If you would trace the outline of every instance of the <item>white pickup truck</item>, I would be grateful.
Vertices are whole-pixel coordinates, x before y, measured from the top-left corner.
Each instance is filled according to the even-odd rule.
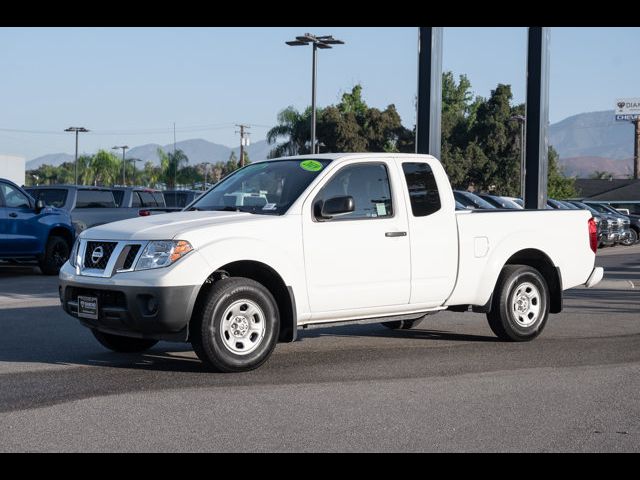
[[[580,285],[593,286],[603,277],[603,268],[594,266],[597,246],[596,226],[589,212],[576,210],[456,211],[451,187],[440,161],[429,155],[367,154],[327,154],[282,158],[251,164],[231,174],[179,213],[126,220],[95,227],[82,232],[59,276],[59,294],[65,311],[90,328],[101,345],[115,351],[144,351],[160,340],[190,342],[199,358],[218,371],[245,371],[263,365],[278,342],[294,342],[298,326],[344,322],[381,322],[391,328],[410,328],[428,314],[443,310],[486,312],[492,332],[505,341],[531,340],[542,332],[549,314],[561,312],[563,290]]]

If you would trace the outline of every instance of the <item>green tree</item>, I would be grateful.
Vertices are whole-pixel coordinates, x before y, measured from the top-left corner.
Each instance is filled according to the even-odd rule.
[[[572,198],[577,196],[577,191],[575,185],[575,178],[570,178],[565,176],[559,164],[559,156],[555,149],[551,146],[549,146],[548,153],[548,197],[558,199],[563,199]]]
[[[115,154],[101,149],[93,156],[89,167],[94,171],[93,185],[111,185],[115,184],[122,174],[122,161]]]
[[[602,171],[596,170],[588,177],[591,179],[604,179],[608,180],[613,178],[614,176],[615,175],[611,172],[607,171]]]
[[[170,152],[165,152],[162,148],[157,148],[157,154],[160,160],[161,174],[160,181],[164,182],[168,189],[175,189],[178,176],[178,172],[183,164],[185,164],[189,162],[188,156],[180,149]]]
[[[228,160],[225,165],[224,170],[224,174],[225,176],[234,171],[238,169],[238,163],[235,151],[231,151],[231,153]]]
[[[279,112],[277,118],[278,124],[272,128],[267,133],[267,140],[268,144],[276,144],[269,154],[269,158],[274,158],[282,156],[304,154],[310,152],[310,131],[311,109],[310,107],[300,114],[292,105]],[[285,140],[281,143],[277,143],[281,138]]]

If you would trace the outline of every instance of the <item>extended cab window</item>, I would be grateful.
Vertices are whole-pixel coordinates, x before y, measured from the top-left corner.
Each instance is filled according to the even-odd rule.
[[[76,204],[76,208],[116,208],[114,197],[112,192],[108,190],[97,190],[79,189]]]
[[[27,191],[36,201],[41,200],[48,206],[59,208],[63,208],[65,204],[67,196],[67,189],[32,189]]]
[[[142,207],[156,207],[158,206],[153,196],[150,192],[140,191],[138,191],[138,193],[142,202]]]
[[[162,192],[152,192],[152,194],[155,200],[158,207],[164,207],[166,206],[165,202],[164,197],[162,194]]]
[[[30,208],[30,203],[28,197],[18,190],[12,186],[4,183],[0,183],[0,188],[4,197],[4,202],[6,207],[11,208]]]
[[[121,207],[125,192],[122,190],[114,190],[112,191],[115,201],[116,207]]]
[[[415,217],[427,216],[437,211],[441,208],[440,198],[435,178],[431,168],[427,163],[417,162],[408,162],[402,164],[402,166],[409,193],[412,211]]]
[[[315,205],[319,200],[325,201],[331,198],[343,196],[352,196],[354,201],[354,211],[331,220],[336,221],[344,219],[382,218],[393,216],[393,207],[391,197],[389,180],[386,166],[381,163],[368,163],[348,166],[343,168],[336,173],[323,188],[314,202]]]

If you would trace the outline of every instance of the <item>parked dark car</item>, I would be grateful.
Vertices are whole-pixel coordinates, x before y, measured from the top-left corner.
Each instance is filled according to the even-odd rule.
[[[85,229],[111,222],[140,216],[142,209],[137,207],[127,208],[121,208],[117,206],[113,190],[105,187],[62,185],[52,185],[48,186],[35,186],[26,188],[27,192],[37,200],[41,200],[47,205],[63,209],[70,213],[76,233],[79,233]]]
[[[454,198],[466,207],[478,209],[496,209],[497,207],[471,192],[459,190],[454,190]]]
[[[197,190],[167,190],[162,192],[167,207],[183,208],[190,204],[194,200],[200,196],[205,191]]]
[[[523,209],[519,205],[511,200],[504,197],[499,196],[486,193],[480,193],[476,195],[493,205],[497,208],[504,209],[509,209],[518,210]]]
[[[0,259],[14,263],[36,260],[42,272],[47,275],[57,275],[61,266],[67,261],[74,242],[75,234],[69,213],[62,209],[51,207],[46,207],[42,200],[37,201],[24,190],[11,181],[4,179],[0,179]]]
[[[598,227],[598,238],[599,246],[613,245],[619,242],[619,234],[617,221],[612,217],[608,215],[602,214],[588,205],[585,204],[579,201],[571,200],[566,201],[578,208],[590,211]]]
[[[602,213],[608,213],[616,217],[617,217],[619,225],[622,224],[621,229],[621,236],[620,243],[627,246],[635,244],[638,240],[638,233],[639,229],[638,216],[635,220],[635,228],[632,228],[632,220],[630,215],[626,215],[621,213],[612,207],[608,205],[599,202],[585,201],[583,202]]]
[[[120,208],[148,208],[163,207],[167,206],[162,192],[159,190],[150,189],[141,187],[110,187],[114,195],[116,206]]]

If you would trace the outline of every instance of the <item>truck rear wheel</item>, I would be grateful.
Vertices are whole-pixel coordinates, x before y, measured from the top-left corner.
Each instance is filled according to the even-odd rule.
[[[59,236],[53,235],[48,238],[44,254],[39,262],[39,266],[43,274],[48,275],[58,275],[60,269],[64,263],[68,260],[70,252],[70,247],[65,239]]]
[[[277,305],[271,293],[260,283],[244,277],[233,277],[220,280],[214,284],[204,302],[195,314],[190,328],[191,342],[198,357],[219,372],[236,372],[247,371],[257,368],[267,360],[273,351],[278,340],[280,321]]]
[[[487,317],[491,330],[503,341],[529,341],[538,336],[544,328],[549,314],[549,291],[546,281],[536,269],[525,265],[507,265],[503,269],[499,277],[493,296],[492,308]]]
[[[158,340],[128,337],[110,334],[98,331],[99,330],[91,329],[92,333],[101,345],[108,349],[116,352],[125,353],[143,352],[154,346]]]

